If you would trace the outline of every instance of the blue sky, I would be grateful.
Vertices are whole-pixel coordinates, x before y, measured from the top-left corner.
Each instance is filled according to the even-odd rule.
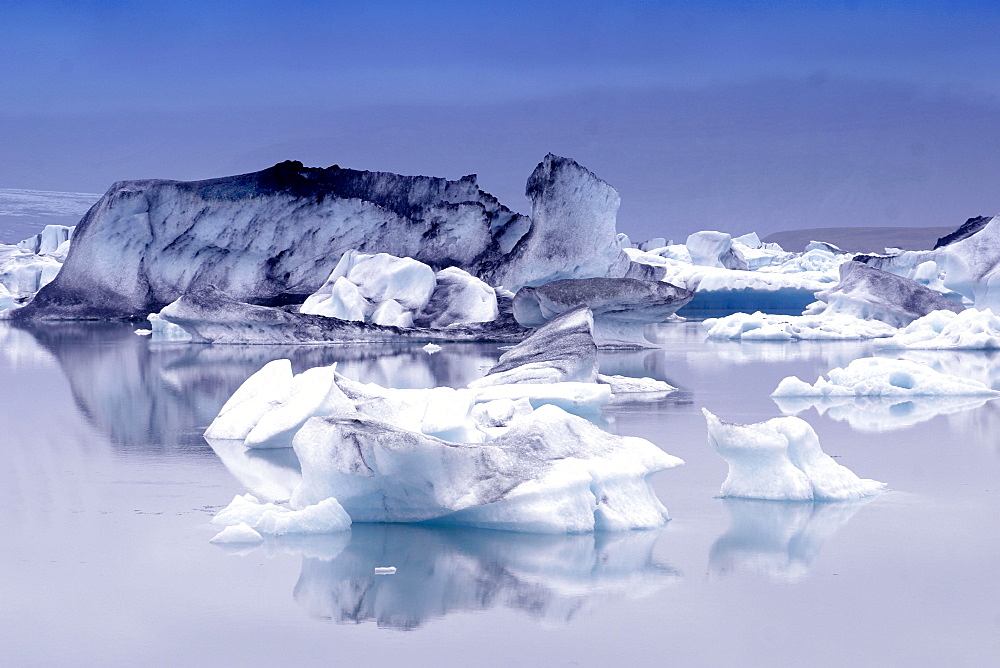
[[[990,2],[858,2],[521,2],[275,3],[253,2],[26,2],[0,7],[0,186],[102,192],[113,180],[156,177],[190,179],[258,169],[281,159],[453,177],[476,171],[483,187],[523,211],[523,183],[536,162],[549,150],[574,157],[622,191],[621,227],[634,235],[678,235],[716,223],[735,232],[814,226],[890,224],[956,225],[967,217],[1000,211],[1000,122],[1000,9]]]

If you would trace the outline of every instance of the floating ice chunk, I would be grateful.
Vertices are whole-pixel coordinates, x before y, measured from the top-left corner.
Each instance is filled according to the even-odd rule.
[[[237,495],[229,505],[210,520],[213,525],[230,527],[246,526],[259,535],[281,536],[291,534],[314,534],[331,533],[344,530],[350,527],[351,519],[335,498],[326,498],[298,509],[293,509],[272,503],[261,503],[250,494],[241,496]]]
[[[192,335],[181,326],[168,321],[163,318],[157,313],[152,313],[147,316],[147,320],[151,323],[152,340],[160,342],[188,342],[192,340]]]
[[[227,526],[209,541],[213,543],[234,544],[241,544],[258,543],[263,541],[262,535],[243,521],[238,524]]]
[[[137,329],[132,332],[136,335],[141,336],[149,336],[153,333],[152,330],[148,329]]]
[[[323,286],[306,300],[300,309],[301,313],[372,323],[383,326],[444,328],[456,325],[491,322],[497,318],[499,312],[495,290],[483,281],[456,267],[449,267],[436,273],[427,265],[407,257],[402,258],[382,253],[373,256],[353,251],[346,252]]]
[[[934,311],[912,322],[893,336],[878,343],[879,347],[890,348],[923,349],[1000,349],[1000,318],[989,309],[981,310],[970,308],[956,314],[951,311]]]
[[[354,413],[354,405],[343,393],[335,382],[336,364],[326,367],[314,367],[294,376],[291,382],[287,399],[282,400],[276,405],[269,405],[267,411],[262,414],[244,440],[246,446],[252,448],[264,448],[289,447],[294,434],[310,417],[335,413]]]
[[[662,525],[667,515],[646,479],[653,473],[683,463],[641,438],[614,436],[553,406],[544,406],[516,421],[505,434],[482,445],[454,444],[369,419],[314,418],[307,422],[292,443],[302,465],[303,482],[293,496],[292,507],[303,507],[324,498],[336,497],[356,522],[415,522],[431,520],[500,529],[547,533],[644,528]]]
[[[818,303],[806,311],[807,315],[825,315],[842,314],[851,315],[864,319],[877,319],[895,327],[902,327],[921,317],[938,310],[962,311],[964,307],[947,299],[940,294],[912,280],[873,268],[856,261],[849,261],[840,265],[840,282],[831,288],[816,293]]]
[[[206,438],[244,440],[266,412],[287,400],[290,394],[293,377],[291,362],[287,359],[280,359],[268,363],[248,378],[225,403],[216,418],[209,426],[204,434]]]
[[[433,354],[441,351],[443,347],[433,343],[429,343],[422,347],[425,352],[429,354]]]
[[[886,490],[885,483],[860,478],[847,468],[838,464],[821,450],[818,436],[808,423],[797,417],[782,417],[751,425],[724,423],[707,410],[703,409],[708,425],[709,443],[729,463],[729,472],[720,492],[721,496],[788,501],[822,501],[855,499],[874,495]]]
[[[772,394],[771,397],[860,397],[864,396],[887,397],[917,396],[960,395],[966,396],[1000,394],[978,381],[939,372],[929,366],[911,361],[873,357],[853,360],[846,368],[834,368],[828,372],[828,380],[821,377],[812,385],[793,376],[784,378]]]
[[[416,316],[415,321],[418,326],[441,328],[463,324],[491,322],[498,317],[499,311],[496,291],[483,281],[457,267],[449,267],[436,272],[436,286],[428,301]]]
[[[31,297],[41,288],[53,280],[62,268],[62,264],[58,259],[45,255],[37,255],[29,251],[18,248],[12,245],[0,245],[0,284],[15,298],[24,300]]]
[[[488,371],[486,377],[468,383],[470,388],[479,388],[516,383],[548,383],[568,381],[595,382],[598,368],[597,349],[593,336],[593,315],[587,307],[581,306],[554,317],[519,344],[502,355],[496,365]]]
[[[758,311],[752,314],[738,313],[723,317],[706,319],[702,325],[707,331],[707,338],[753,341],[828,340],[860,340],[893,336],[899,330],[881,321],[860,319],[852,315],[842,314],[806,315],[799,316],[766,314]]]
[[[663,322],[692,299],[694,295],[691,291],[667,283],[626,278],[592,278],[554,281],[541,286],[521,288],[515,296],[513,306],[514,317],[520,324],[530,327],[539,327],[558,315],[583,305],[590,308],[594,322],[593,334],[598,346],[651,346],[642,333],[646,325]]]
[[[746,270],[748,266],[739,251],[733,249],[732,238],[729,234],[716,231],[702,231],[691,234],[687,239],[685,245],[690,255],[692,263],[696,265],[729,269]]]
[[[660,258],[661,265],[664,269],[663,281],[695,292],[694,298],[681,310],[682,314],[694,312],[720,312],[730,313],[739,311],[758,310],[800,313],[805,306],[814,301],[814,294],[836,281],[836,277],[826,272],[808,271],[793,273],[766,272],[762,269],[758,271],[742,271],[711,267],[696,266],[675,260]],[[648,253],[641,261],[648,261]]]
[[[19,307],[14,296],[9,291],[1,282],[0,285],[0,311],[16,308]]]
[[[391,566],[389,567],[374,567],[374,575],[394,575],[397,571],[396,567]]]
[[[71,240],[76,226],[56,225],[46,225],[41,232],[18,243],[17,247],[38,255],[47,255],[57,253],[62,245]]]
[[[666,393],[674,392],[678,389],[665,382],[646,377],[638,378],[616,375],[607,375],[599,374],[597,380],[598,383],[606,384],[610,386],[611,392],[615,394],[628,393],[645,393],[649,392]]]

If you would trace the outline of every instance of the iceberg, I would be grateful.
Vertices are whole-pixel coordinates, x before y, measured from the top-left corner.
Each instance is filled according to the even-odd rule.
[[[334,496],[355,522],[434,522],[538,533],[564,533],[660,527],[668,517],[648,482],[649,475],[684,463],[642,438],[615,436],[554,406],[543,406],[516,420],[505,434],[483,444],[456,444],[364,417],[350,418],[333,416],[312,418],[296,435],[292,445],[302,466],[302,482],[292,496],[291,507],[300,509]]]
[[[748,270],[748,265],[739,250],[733,248],[732,237],[726,233],[715,231],[701,231],[689,235],[685,244],[686,248],[691,259],[692,264],[701,266],[740,270]]]
[[[19,242],[17,247],[37,255],[46,255],[61,254],[64,260],[65,253],[59,250],[71,240],[76,226],[54,225],[46,225],[41,232]]]
[[[794,376],[784,378],[772,394],[771,397],[881,397],[998,395],[1000,391],[993,390],[979,381],[939,372],[927,365],[907,360],[896,360],[877,357],[869,357],[854,360],[844,368],[834,368],[828,372],[828,379],[820,377],[811,385]]]
[[[238,301],[213,286],[208,286],[189,292],[157,313],[159,317],[184,329],[195,343],[236,344],[282,344],[372,342],[388,343],[403,338],[428,341],[441,340],[511,341],[522,339],[525,330],[510,319],[501,317],[493,322],[451,326],[443,329],[406,328],[296,312],[285,308],[262,306]]]
[[[879,348],[896,349],[981,349],[992,350],[1000,348],[1000,319],[989,309],[969,308],[958,313],[948,310],[934,311],[912,322],[892,336],[879,342]]]
[[[942,290],[953,291],[981,310],[1000,308],[1000,215],[984,223],[966,224],[950,236],[955,239],[928,251],[905,251],[895,254],[858,256],[856,259],[876,268],[910,278],[940,277]]]
[[[894,327],[901,327],[909,324],[914,320],[935,311],[944,310],[958,312],[964,310],[963,306],[947,299],[940,294],[912,280],[870,267],[860,262],[849,261],[839,265],[840,283],[815,294],[819,301],[806,310],[805,315],[850,315],[867,320],[873,319],[882,321]]]
[[[0,244],[0,283],[9,298],[7,308],[13,308],[34,296],[40,288],[53,281],[62,268],[62,264],[58,258],[50,255],[41,255],[17,246]]]
[[[260,305],[299,303],[323,286],[341,255],[350,250],[412,258],[433,268],[458,267],[491,284],[514,288],[561,278],[605,276],[621,254],[614,225],[620,197],[613,188],[570,159],[549,155],[537,166],[526,184],[533,217],[518,215],[479,188],[474,174],[457,180],[342,169],[337,166],[318,170],[290,160],[260,172],[193,182],[154,180],[117,182],[78,224],[64,269],[17,317],[55,319],[145,317],[191,292],[213,286],[236,300]]]
[[[800,316],[767,314],[759,311],[751,314],[737,313],[719,318],[710,318],[703,321],[702,326],[708,338],[713,339],[752,341],[833,340],[863,340],[894,336],[898,331],[895,327],[878,320],[864,320],[849,314],[839,313]]]
[[[461,269],[452,266],[435,273],[428,265],[409,258],[400,258],[384,253],[364,254],[351,250],[344,254],[337,266],[318,291],[306,299],[299,312],[387,326],[446,328],[454,325],[491,322],[499,315],[496,293],[489,285]]]
[[[875,495],[886,490],[885,483],[860,478],[849,469],[837,463],[822,451],[817,434],[807,422],[797,417],[779,417],[757,424],[745,425],[722,422],[707,409],[702,409],[708,424],[709,443],[729,464],[729,472],[719,494],[725,497],[788,501],[827,501],[856,499]]]
[[[496,365],[482,378],[471,382],[468,387],[475,388],[516,383],[547,383],[571,381],[580,382],[596,382],[598,372],[597,347],[593,336],[594,320],[591,310],[585,306],[579,306],[553,318],[517,345],[503,354]]]
[[[326,534],[348,529],[351,524],[351,519],[335,498],[326,498],[314,504],[298,509],[272,503],[262,503],[250,494],[236,496],[230,504],[214,516],[210,523],[226,528],[213,538],[211,542],[258,542],[264,535],[279,536],[294,534]],[[258,535],[256,541],[252,534]]]
[[[593,335],[598,345],[603,347],[626,346],[648,347],[652,345],[642,334],[646,325],[664,322],[693,298],[694,292],[667,283],[626,278],[590,278],[558,280],[536,287],[523,287],[516,293],[513,303],[513,314],[518,323],[527,327],[541,326],[556,316],[584,304],[591,310],[594,322]]]

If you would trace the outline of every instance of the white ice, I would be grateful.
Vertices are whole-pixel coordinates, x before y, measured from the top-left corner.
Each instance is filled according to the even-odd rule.
[[[784,501],[828,501],[853,499],[871,496],[886,490],[885,483],[860,478],[849,469],[839,464],[823,452],[817,434],[807,422],[797,417],[779,417],[761,423],[746,425],[723,422],[707,410],[702,409],[707,421],[709,444],[729,463],[729,472],[720,492],[721,496]]]
[[[495,319],[499,313],[495,290],[481,280],[456,267],[450,267],[435,273],[430,266],[407,257],[397,257],[384,253],[366,254],[351,250],[346,252],[321,288],[307,298],[299,311],[305,313],[388,326],[404,327],[423,326],[442,328],[454,325],[489,322]]]
[[[990,309],[979,310],[974,308],[969,308],[959,313],[938,310],[915,320],[891,337],[879,342],[879,347],[909,349],[1000,349],[1000,318]]]
[[[647,480],[652,473],[683,463],[642,438],[615,436],[554,406],[543,406],[516,421],[507,433],[482,445],[454,444],[377,421],[361,419],[314,418],[296,436],[293,446],[302,466],[303,481],[292,497],[292,507],[303,507],[334,496],[356,522],[404,522],[435,521],[491,528],[542,533],[568,533],[598,530],[620,530],[660,526],[668,517]]]
[[[738,313],[723,317],[706,319],[702,325],[707,331],[708,338],[753,341],[828,340],[859,340],[893,336],[899,330],[879,320],[865,320],[845,314],[801,315],[773,315],[758,311],[752,314]]]
[[[245,526],[259,535],[279,536],[293,534],[325,534],[344,530],[350,527],[351,519],[335,498],[324,498],[315,503],[295,509],[273,503],[262,503],[251,494],[236,495],[230,504],[214,516],[211,522],[214,526],[221,526],[229,528]],[[232,540],[224,540],[225,529],[214,540],[218,542],[235,542]],[[251,536],[245,529],[239,529],[240,534]]]
[[[158,313],[151,313],[146,317],[151,326],[151,340],[161,342],[188,342],[192,340],[192,335],[180,326],[170,322],[161,317]]]
[[[939,372],[924,364],[907,360],[896,360],[877,357],[855,359],[844,368],[833,368],[828,373],[828,380],[820,376],[812,385],[794,376],[784,378],[772,394],[771,397],[880,397],[996,395],[1000,392],[991,389],[979,381]]]

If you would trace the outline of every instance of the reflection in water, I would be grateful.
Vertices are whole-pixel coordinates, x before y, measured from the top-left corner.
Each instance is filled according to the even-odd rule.
[[[459,612],[469,612],[506,607],[546,621],[567,622],[597,604],[613,598],[647,596],[680,577],[675,570],[654,560],[652,550],[660,530],[574,535],[541,535],[422,525],[355,524],[345,547],[327,555],[303,553],[302,573],[294,589],[294,597],[310,614],[343,623],[375,622],[379,627],[414,629],[433,619]],[[393,575],[375,575],[375,568],[396,567]]]
[[[712,575],[723,577],[735,574],[763,574],[780,581],[796,582],[806,578],[812,563],[827,540],[851,519],[871,498],[845,502],[787,502],[728,498],[722,500],[730,516],[730,527],[712,546],[709,557],[709,570]]]
[[[201,434],[231,394],[253,373],[272,359],[289,358],[295,371],[340,362],[339,370],[350,378],[398,387],[460,386],[481,375],[500,357],[496,344],[446,344],[441,352],[428,356],[418,344],[306,345],[211,345],[154,343],[133,334],[134,323],[20,323],[0,326],[5,355],[12,359],[57,359],[68,381],[77,407],[87,420],[116,446],[175,451],[205,451]]]
[[[916,396],[906,398],[896,397],[771,397],[782,413],[793,415],[814,407],[820,415],[826,414],[832,419],[846,422],[857,431],[873,433],[889,431],[911,427],[941,415],[949,415],[979,408],[988,402],[996,402],[988,397],[964,396]]]
[[[96,322],[0,324],[0,342],[8,359],[57,360],[68,381],[77,407],[87,420],[116,446],[180,452],[207,452],[201,434],[239,385],[270,360],[289,358],[295,372],[337,362],[339,371],[349,378],[395,388],[462,387],[494,365],[502,351],[497,344],[445,343],[441,351],[429,356],[418,343],[334,345],[208,345],[154,342],[134,334],[135,324]],[[662,351],[634,351],[612,354],[606,373],[664,378]],[[676,402],[679,397],[655,398],[662,403]],[[595,422],[606,424],[600,417]]]
[[[211,439],[205,439],[230,473],[258,499],[268,502],[283,502],[289,500],[293,491],[301,481],[301,468],[297,457],[291,448],[259,449],[249,449],[239,440]]]

